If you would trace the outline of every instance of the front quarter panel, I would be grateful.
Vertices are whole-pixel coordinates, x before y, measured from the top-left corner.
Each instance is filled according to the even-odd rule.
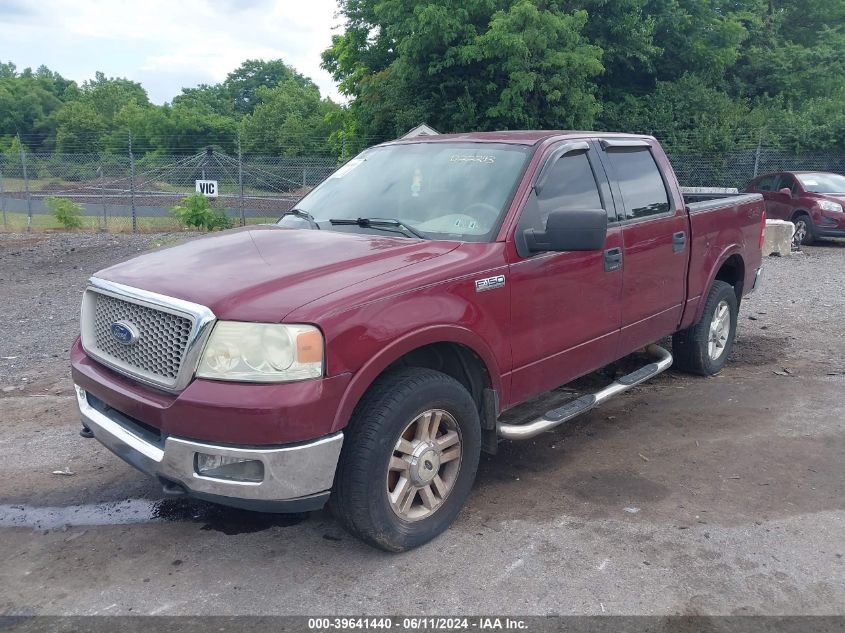
[[[350,372],[352,378],[339,406],[333,429],[340,429],[346,425],[357,402],[378,375],[405,354],[428,344],[450,342],[466,346],[483,361],[493,385],[503,400],[507,397],[507,374],[510,369],[511,353],[508,334],[510,293],[502,244],[467,243],[449,254],[422,266],[397,271],[380,280],[378,286],[364,284],[307,306],[288,316],[288,320],[318,323],[326,338],[326,372],[328,376]],[[476,290],[476,281],[505,275],[505,285],[481,292]]]

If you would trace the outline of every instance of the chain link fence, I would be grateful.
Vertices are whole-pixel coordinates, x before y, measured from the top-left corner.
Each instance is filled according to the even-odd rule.
[[[735,187],[741,189],[752,179],[759,174],[782,171],[817,171],[845,173],[845,151],[820,151],[797,153],[771,148],[766,148],[761,145],[754,149],[747,149],[721,153],[697,153],[667,150],[668,155],[681,185],[692,187]]]
[[[66,199],[81,206],[82,229],[117,231],[162,231],[180,229],[180,224],[170,210],[186,196],[195,193],[196,180],[213,180],[218,182],[218,197],[212,199],[212,206],[225,212],[235,226],[274,221],[303,195],[335,170],[338,165],[335,159],[328,157],[296,157],[232,156],[209,149],[189,156],[157,155],[72,154],[0,153],[0,230],[11,231],[61,229],[63,225],[50,209],[50,198]]]
[[[64,198],[81,206],[83,229],[115,231],[164,231],[182,228],[170,209],[195,190],[196,180],[216,180],[219,193],[212,206],[225,211],[235,226],[275,221],[282,212],[291,208],[299,198],[339,167],[337,160],[330,157],[233,156],[210,148],[194,154],[178,156],[149,154],[137,157],[131,154],[40,154],[23,151],[0,153],[0,230],[12,231],[62,229],[62,224],[49,208],[49,198]],[[761,143],[755,147],[720,153],[666,149],[682,186],[742,187],[756,175],[772,171],[799,170],[845,172],[845,151],[819,151],[800,154],[767,147]]]

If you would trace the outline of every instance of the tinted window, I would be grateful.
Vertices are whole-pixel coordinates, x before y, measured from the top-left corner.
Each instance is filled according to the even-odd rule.
[[[787,188],[793,193],[795,193],[797,186],[795,179],[791,176],[787,175],[782,175],[778,185],[778,189]]]
[[[602,209],[603,205],[593,172],[586,152],[565,154],[552,167],[547,180],[537,201],[537,205],[530,205],[526,208],[520,228],[529,228],[544,229],[550,212],[560,210]]]
[[[670,208],[667,192],[662,177],[650,151],[639,148],[633,150],[614,148],[608,151],[608,156],[619,185],[629,218],[638,218],[668,212]]]
[[[773,191],[777,177],[773,175],[768,176],[764,176],[754,185],[754,189],[761,191]]]

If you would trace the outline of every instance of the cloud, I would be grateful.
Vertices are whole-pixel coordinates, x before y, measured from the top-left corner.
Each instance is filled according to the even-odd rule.
[[[283,0],[147,0],[143,1],[49,0],[29,4],[0,0],[0,14],[4,23],[5,54],[20,67],[44,65],[80,82],[100,70],[108,75],[123,76],[142,82],[154,102],[170,101],[184,87],[219,81],[247,59],[281,59],[315,81],[323,94],[339,99],[336,87],[328,74],[320,68],[320,52],[330,45],[333,28],[337,24],[335,0],[310,0],[306,2]]]

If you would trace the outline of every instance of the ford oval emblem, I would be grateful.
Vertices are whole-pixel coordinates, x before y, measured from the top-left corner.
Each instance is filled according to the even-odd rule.
[[[137,342],[140,337],[140,334],[136,326],[130,322],[123,320],[112,323],[110,327],[112,336],[115,340],[124,345],[132,345]]]

